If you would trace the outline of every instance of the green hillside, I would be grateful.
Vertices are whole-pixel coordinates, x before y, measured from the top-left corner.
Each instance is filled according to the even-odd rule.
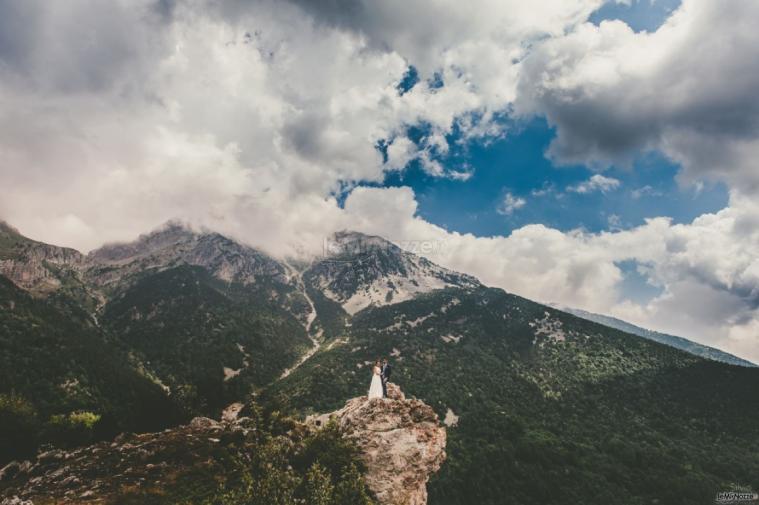
[[[162,390],[147,378],[139,374],[116,348],[108,344],[103,333],[93,326],[60,310],[55,303],[34,298],[0,275],[0,425],[0,463],[16,457],[29,457],[40,443],[51,442],[63,444],[87,442],[97,436],[111,436],[120,431],[144,431],[161,429],[184,419]],[[78,414],[89,411],[99,418],[94,426],[95,418]]]
[[[476,280],[446,270],[371,237],[374,248],[358,250],[355,263],[349,256],[319,261],[302,271],[216,234],[198,234],[175,225],[126,244],[109,246],[88,256],[23,239],[8,232],[8,251],[23,242],[24,252],[5,264],[17,284],[0,275],[0,460],[30,456],[40,444],[77,445],[125,431],[152,431],[199,414],[216,417],[229,403],[248,400],[252,392],[267,412],[286,412],[298,416],[338,409],[349,399],[367,393],[371,362],[386,355],[394,365],[393,381],[434,408],[448,426],[448,458],[429,484],[430,504],[709,504],[719,490],[759,489],[759,370],[716,362],[478,284]],[[320,349],[284,379],[280,376],[313,346],[306,327]],[[19,288],[28,274],[35,282]],[[360,234],[343,235],[364,242]]]
[[[165,270],[145,273],[140,280],[117,296],[105,306],[102,321],[109,333],[119,340],[123,347],[136,355],[172,392],[172,397],[193,412],[217,416],[221,408],[247,395],[254,386],[261,387],[275,380],[310,344],[302,324],[290,313],[272,300],[271,293],[278,285],[258,284],[247,286],[225,283],[213,277],[201,267],[182,266]],[[225,366],[229,372],[226,381],[224,371]]]
[[[443,418],[450,408],[459,421],[449,428],[448,460],[430,484],[430,504],[563,503],[710,503],[718,490],[742,486],[759,488],[759,428],[754,421],[759,414],[759,374],[754,370],[712,362],[566,314],[495,289],[464,290],[448,289],[395,305],[361,311],[344,330],[337,345],[316,355],[295,373],[272,388],[269,396],[304,412],[325,411],[338,407],[344,399],[366,393],[370,375],[364,363],[380,356],[390,356],[395,368],[393,380],[435,408]]]
[[[684,338],[642,328],[622,320],[612,317],[571,308],[561,308],[565,311],[582,318],[635,335],[680,349],[695,355],[713,360],[741,366],[755,367],[758,365],[715,348],[691,341]]]

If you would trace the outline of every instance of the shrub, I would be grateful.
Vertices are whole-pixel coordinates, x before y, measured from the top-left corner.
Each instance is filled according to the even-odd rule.
[[[44,429],[44,440],[58,447],[69,448],[86,444],[91,443],[95,440],[95,427],[100,419],[100,415],[87,411],[78,411],[67,414],[59,414],[51,416]]]
[[[38,416],[32,404],[22,397],[14,394],[0,394],[0,467],[11,460],[28,458],[34,455],[38,443],[39,423]]]

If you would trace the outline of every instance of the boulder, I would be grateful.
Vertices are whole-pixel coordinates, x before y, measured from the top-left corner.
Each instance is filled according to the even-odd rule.
[[[388,387],[388,398],[368,400],[365,396],[349,400],[343,408],[335,412],[313,417],[309,421],[317,425],[323,425],[331,419],[335,420],[342,434],[355,442],[361,451],[361,457],[367,468],[366,482],[382,505],[425,505],[427,501],[426,485],[431,474],[437,471],[445,459],[446,432],[433,409],[418,399],[407,399],[398,386],[390,383]]]

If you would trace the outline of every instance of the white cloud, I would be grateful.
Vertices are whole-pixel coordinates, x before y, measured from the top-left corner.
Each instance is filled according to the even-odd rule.
[[[236,220],[249,229],[258,217],[244,215],[252,206],[260,213],[281,213],[264,203],[328,200],[330,195],[363,181],[380,182],[386,170],[398,170],[414,159],[432,176],[466,180],[471,171],[447,168],[440,160],[448,154],[446,136],[455,127],[466,138],[502,133],[491,119],[514,101],[520,62],[532,42],[546,36],[555,36],[586,18],[603,0],[550,1],[534,8],[516,0],[484,0],[475,8],[451,1],[432,4],[422,1],[355,2],[355,8],[344,9],[306,2],[181,0],[116,0],[106,8],[96,0],[71,0],[64,6],[40,0],[2,3],[0,18],[0,216],[35,235],[87,249],[107,240],[125,238],[174,216],[223,227]],[[401,96],[396,87],[411,64],[419,68],[420,82]],[[58,223],[73,219],[83,223],[76,233],[63,234]],[[408,126],[425,124],[421,140],[412,142],[407,135]],[[388,144],[386,164],[376,145],[383,140]],[[445,86],[435,88],[428,80],[438,74]]]
[[[604,176],[600,174],[595,174],[588,179],[588,180],[568,188],[568,191],[583,194],[592,193],[598,191],[602,193],[607,193],[618,188],[621,185],[620,181],[614,178]]]
[[[606,21],[597,26],[588,23],[537,46],[526,59],[521,73],[516,109],[521,115],[544,114],[557,129],[557,137],[548,152],[554,160],[565,163],[590,163],[603,167],[612,164],[627,164],[645,150],[660,150],[683,167],[681,181],[691,183],[706,179],[723,181],[746,192],[759,190],[759,174],[755,164],[759,151],[759,102],[755,98],[755,90],[759,88],[759,35],[754,22],[759,16],[759,3],[749,0],[683,0],[682,4],[657,31],[636,33],[621,21]]]
[[[643,186],[632,190],[630,194],[633,199],[639,199],[645,196],[656,197],[664,196],[662,192],[653,188],[652,186],[648,185]]]
[[[448,176],[451,179],[461,181],[468,181],[474,174],[474,170],[470,166],[466,165],[459,170],[453,170],[449,171]]]
[[[416,146],[407,136],[399,136],[394,139],[387,148],[387,160],[386,165],[389,170],[402,170],[410,161],[416,157],[417,151]]]
[[[538,189],[531,190],[531,195],[534,197],[544,197],[550,195],[556,195],[558,198],[562,194],[557,193],[557,189],[553,183],[544,183],[542,187]]]
[[[620,216],[616,214],[610,214],[607,218],[607,222],[611,230],[618,230],[622,229],[622,220]]]
[[[509,215],[513,214],[516,210],[520,209],[526,205],[526,200],[523,198],[515,196],[510,192],[506,192],[499,205],[496,210],[500,214],[505,215]]]
[[[345,207],[354,228],[386,236],[398,242],[433,241],[439,244],[429,255],[430,259],[451,268],[475,275],[484,282],[533,299],[614,315],[646,327],[679,335],[721,348],[759,362],[759,333],[752,333],[759,323],[759,207],[752,199],[733,193],[729,207],[714,214],[704,214],[688,224],[675,224],[667,218],[652,219],[637,227],[598,233],[578,231],[563,232],[540,225],[530,225],[514,230],[508,237],[483,237],[449,232],[416,216],[416,202],[410,188],[373,189],[361,188],[348,197]],[[652,284],[662,289],[662,294],[646,302],[632,303],[622,290],[623,271],[616,264],[624,261],[635,261],[646,267],[638,270]]]
[[[431,259],[522,295],[625,317],[644,325],[692,337],[756,359],[759,210],[750,198],[759,186],[755,161],[759,156],[759,57],[755,26],[759,5],[753,0],[688,0],[656,33],[635,33],[622,23],[581,24],[602,0],[550,0],[537,4],[515,0],[483,0],[479,3],[409,0],[327,2],[115,0],[106,6],[95,0],[69,0],[65,4],[30,0],[2,3],[0,10],[0,216],[36,238],[88,250],[107,240],[128,239],[174,217],[222,231],[279,255],[319,251],[324,235],[346,227],[384,235],[396,241],[430,239],[445,245]],[[681,180],[724,179],[732,190],[729,208],[682,225],[661,217],[627,230],[601,233],[564,232],[533,223],[502,237],[481,238],[446,231],[416,216],[417,201],[409,188],[379,189],[355,188],[341,209],[332,195],[361,181],[380,182],[386,170],[398,170],[415,159],[432,175],[464,179],[470,170],[451,170],[441,161],[450,149],[445,136],[456,128],[465,140],[503,134],[493,117],[513,111],[522,116],[545,115],[559,133],[548,154],[556,160],[604,165],[628,161],[646,149],[659,149],[684,167]],[[642,305],[626,301],[619,287],[624,274],[615,264],[626,259],[645,264],[649,280],[663,289],[662,295]],[[401,96],[396,87],[411,64],[418,68],[421,81]],[[523,198],[507,193],[502,210],[512,213],[526,204]],[[588,190],[615,189],[599,174],[586,183]],[[408,126],[422,124],[422,139],[411,142]],[[376,145],[387,141],[387,163]],[[444,87],[428,83],[438,73]]]

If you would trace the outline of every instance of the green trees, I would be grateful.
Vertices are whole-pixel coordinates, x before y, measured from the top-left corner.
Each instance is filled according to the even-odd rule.
[[[308,472],[306,478],[306,499],[308,504],[315,505],[332,505],[334,502],[334,486],[331,481],[329,473],[322,467],[318,463],[314,463]]]
[[[366,490],[362,476],[355,465],[350,465],[342,475],[340,482],[335,491],[333,505],[369,505],[373,503]]]
[[[10,460],[27,458],[33,455],[38,444],[39,420],[33,405],[22,397],[15,394],[0,394],[0,465]]]
[[[87,411],[77,411],[67,414],[58,414],[51,416],[43,428],[43,440],[61,448],[70,448],[91,443],[96,440],[96,436],[98,432],[95,428],[101,419],[101,416],[95,413]]]
[[[430,505],[527,503],[553,504],[652,503],[688,504],[713,498],[715,491],[740,485],[759,490],[759,395],[759,370],[709,362],[677,350],[586,321],[497,290],[444,290],[394,305],[357,312],[339,338],[350,343],[329,345],[286,379],[273,385],[263,396],[278,397],[306,413],[338,409],[347,398],[365,394],[369,379],[364,363],[382,355],[395,360],[394,377],[407,395],[420,397],[443,417],[449,407],[460,418],[457,425],[448,429],[447,459],[440,471],[432,476],[428,487]],[[455,342],[440,338],[447,335],[461,337]]]
[[[101,322],[111,338],[121,346],[127,349],[170,388],[173,400],[195,415],[217,416],[220,410],[230,403],[244,397],[255,387],[266,385],[280,376],[284,369],[291,365],[310,344],[301,322],[277,300],[270,299],[280,286],[262,281],[246,286],[220,281],[203,268],[184,265],[160,271],[144,271],[132,285],[128,285],[104,307]],[[235,375],[225,376],[224,368],[235,371]]]
[[[366,486],[356,446],[341,437],[335,425],[331,423],[319,430],[314,431],[277,412],[264,413],[254,405],[252,409],[257,429],[255,445],[246,447],[245,452],[250,460],[238,463],[239,476],[229,480],[226,488],[205,501],[203,505],[371,505],[375,504]]]
[[[34,298],[0,275],[0,393],[3,397],[0,416],[5,424],[0,438],[9,437],[0,444],[0,466],[11,460],[35,454],[37,443],[63,441],[66,447],[112,436],[121,431],[148,431],[162,429],[184,419],[180,411],[162,389],[134,368],[121,350],[111,345],[103,333],[86,320],[72,316],[59,306],[61,301]],[[84,411],[103,418],[99,421],[87,416],[81,417]]]

